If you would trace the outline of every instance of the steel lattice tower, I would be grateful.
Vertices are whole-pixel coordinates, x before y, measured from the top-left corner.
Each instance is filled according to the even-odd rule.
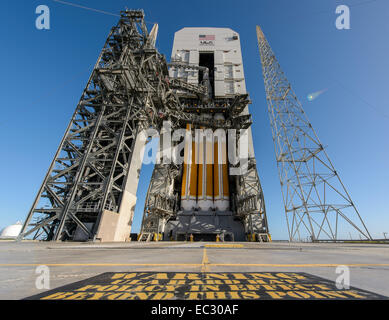
[[[257,35],[267,100],[269,117],[271,124],[276,157],[280,180],[290,241],[301,240],[308,235],[312,241],[329,240],[335,241],[340,240],[339,236],[345,237],[345,232],[356,231],[366,239],[372,239],[355,205],[349,195],[306,115],[296,95],[292,89],[260,27],[257,25]]]
[[[103,217],[105,220],[104,225],[112,226],[108,231],[112,239],[124,241],[130,233],[136,199],[136,192],[141,164],[140,151],[146,141],[146,137],[141,138],[139,133],[144,129],[152,126],[159,127],[163,119],[162,112],[174,111],[179,105],[173,95],[169,94],[169,87],[166,80],[168,70],[165,58],[154,48],[158,24],[148,33],[144,20],[143,10],[127,10],[121,12],[121,17],[117,26],[113,27],[101,52],[79,102],[26,219],[19,239],[27,238],[49,240],[95,239],[97,234],[106,233],[100,230]]]

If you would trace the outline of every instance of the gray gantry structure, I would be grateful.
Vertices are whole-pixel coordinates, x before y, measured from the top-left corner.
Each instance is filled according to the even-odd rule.
[[[138,174],[139,160],[135,159],[140,149],[140,144],[137,140],[138,134],[141,130],[159,121],[158,112],[168,104],[174,106],[178,106],[167,93],[167,85],[164,77],[167,73],[167,67],[164,63],[164,57],[154,49],[153,38],[155,31],[149,34],[145,25],[142,11],[127,11],[122,13],[118,25],[112,28],[61,142],[22,229],[21,238],[31,235],[33,239],[60,240],[83,238],[93,238],[97,233],[104,210],[120,213],[128,211],[128,206],[132,204],[136,187],[130,179]],[[127,213],[126,220],[131,221]]]
[[[306,115],[303,108],[281,68],[271,48],[260,27],[257,25],[257,35],[267,100],[269,117],[271,125],[277,163],[281,185],[285,211],[290,241],[304,240],[307,235],[311,241],[329,240],[334,241],[345,239],[345,234],[351,230],[357,231],[359,235],[365,239],[372,239],[356,207],[348,193]]]
[[[56,153],[25,221],[19,240],[27,238],[43,240],[82,240],[129,241],[136,200],[136,195],[145,144],[150,140],[144,130],[153,128],[159,132],[164,129],[164,122],[169,122],[173,128],[185,128],[188,124],[210,128],[236,129],[249,128],[251,124],[251,115],[242,112],[250,102],[247,95],[237,95],[232,99],[224,100],[226,116],[224,120],[215,121],[194,113],[184,111],[188,106],[179,91],[206,105],[210,104],[207,84],[205,80],[196,84],[186,83],[177,79],[170,79],[166,59],[155,47],[158,24],[149,33],[146,27],[142,10],[123,10],[118,25],[112,28]],[[160,225],[175,217],[178,210],[182,172],[182,164],[156,164],[147,196],[142,227],[149,240],[150,233],[160,234]],[[230,178],[241,186],[231,198],[235,219],[242,221],[248,234],[261,233],[267,234],[267,223],[262,190],[260,186],[254,158],[249,160],[247,173]]]
[[[228,28],[183,28],[175,33],[169,72],[169,81],[178,96],[184,111],[192,120],[174,127],[193,136],[186,140],[182,151],[185,159],[178,169],[171,166],[156,164],[146,198],[140,238],[145,241],[156,237],[179,240],[189,239],[198,240],[207,240],[268,241],[269,239],[264,198],[257,170],[250,129],[251,117],[248,108],[250,101],[246,92],[239,37],[236,32]],[[237,164],[230,157],[236,143],[233,137],[220,135],[227,129],[244,129],[236,132],[239,141],[247,138],[247,156]],[[188,86],[196,88],[201,83],[207,87],[208,91],[206,95],[197,95],[195,90],[182,90]],[[161,204],[176,201],[175,209],[163,210]],[[218,159],[226,157],[228,143],[228,160],[218,164]],[[169,132],[170,128],[166,126],[162,131]],[[161,150],[165,143],[161,140]]]

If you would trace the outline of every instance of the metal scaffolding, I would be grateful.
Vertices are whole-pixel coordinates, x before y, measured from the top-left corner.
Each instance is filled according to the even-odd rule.
[[[372,239],[360,215],[316,134],[291,86],[281,68],[273,52],[260,27],[257,25],[257,35],[270,119],[277,163],[281,185],[287,223],[290,241],[304,240],[307,235],[311,241],[329,240],[334,241],[345,239],[345,232],[352,230],[356,231],[366,239]]]
[[[139,139],[144,129],[154,128],[159,131],[163,128],[164,121],[169,121],[174,128],[185,128],[187,123],[214,129],[249,128],[251,124],[251,116],[242,112],[249,102],[247,95],[238,96],[227,103],[225,121],[211,121],[201,115],[183,111],[189,107],[186,100],[179,94],[183,92],[206,108],[214,108],[213,102],[209,101],[207,87],[202,84],[192,85],[169,79],[168,65],[164,56],[155,49],[158,24],[150,32],[146,29],[143,10],[127,10],[121,12],[119,23],[111,30],[51,164],[25,221],[19,240],[27,238],[42,240],[96,240],[101,222],[106,211],[119,216],[125,211],[131,213],[119,222],[130,232],[135,206],[137,185],[141,163],[140,146]],[[155,168],[147,196],[142,227],[145,231],[159,233],[160,221],[165,221],[176,214],[178,193],[174,185],[180,180],[181,166],[173,164],[157,164]],[[242,220],[257,213],[260,221],[255,225],[263,225],[262,231],[267,232],[267,224],[261,221],[266,218],[262,193],[254,161],[250,160],[249,172],[239,194],[236,211]],[[247,196],[255,197],[253,202]]]
[[[154,46],[155,32],[149,34],[145,25],[143,11],[123,11],[118,25],[112,28],[67,129],[24,224],[20,238],[32,237],[33,239],[56,240],[74,239],[75,229],[80,228],[91,240],[96,233],[103,210],[118,212],[122,203],[122,195],[127,174],[130,170],[134,147],[138,133],[143,129],[153,125],[157,127],[162,118],[157,115],[162,110],[178,107],[167,93],[169,89],[165,78],[168,74],[167,67],[164,57],[156,51]]]

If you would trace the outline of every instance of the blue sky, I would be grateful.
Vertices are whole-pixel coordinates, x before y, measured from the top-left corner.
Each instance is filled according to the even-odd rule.
[[[328,153],[373,237],[383,238],[382,232],[389,232],[389,211],[387,201],[389,193],[388,147],[389,127],[388,83],[389,67],[389,21],[389,2],[384,0],[325,0],[321,1],[303,0],[265,0],[159,1],[155,0],[129,1],[120,0],[110,1],[96,0],[92,1],[68,0],[85,6],[116,13],[125,8],[144,8],[149,28],[154,21],[159,23],[158,49],[169,58],[173,42],[174,32],[184,27],[229,27],[240,33],[247,87],[253,102],[251,109],[254,120],[253,130],[254,144],[261,181],[264,191],[270,230],[274,239],[287,239],[287,231],[269,121],[255,32],[255,24],[261,25],[282,67],[293,86]],[[2,47],[0,58],[2,62],[0,134],[1,138],[0,177],[0,228],[24,219],[32,203],[111,27],[117,23],[117,17],[64,5],[51,0],[30,1],[18,0],[6,0],[0,12]],[[134,220],[134,232],[139,230],[145,195],[153,167],[149,165],[143,167],[138,193],[139,197]],[[35,8],[43,3],[51,9],[51,29],[43,31],[35,29]],[[350,5],[351,12],[351,30],[337,30],[335,9],[338,4]],[[312,102],[306,101],[307,94],[325,89],[329,89]]]

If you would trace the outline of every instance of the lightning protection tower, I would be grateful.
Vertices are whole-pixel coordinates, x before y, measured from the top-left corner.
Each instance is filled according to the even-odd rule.
[[[364,239],[372,239],[359,213],[307,117],[296,95],[292,89],[260,27],[257,25],[257,35],[269,113],[276,156],[290,241],[300,240],[310,236],[311,241],[330,240],[335,241],[339,240],[351,230],[357,231]]]

